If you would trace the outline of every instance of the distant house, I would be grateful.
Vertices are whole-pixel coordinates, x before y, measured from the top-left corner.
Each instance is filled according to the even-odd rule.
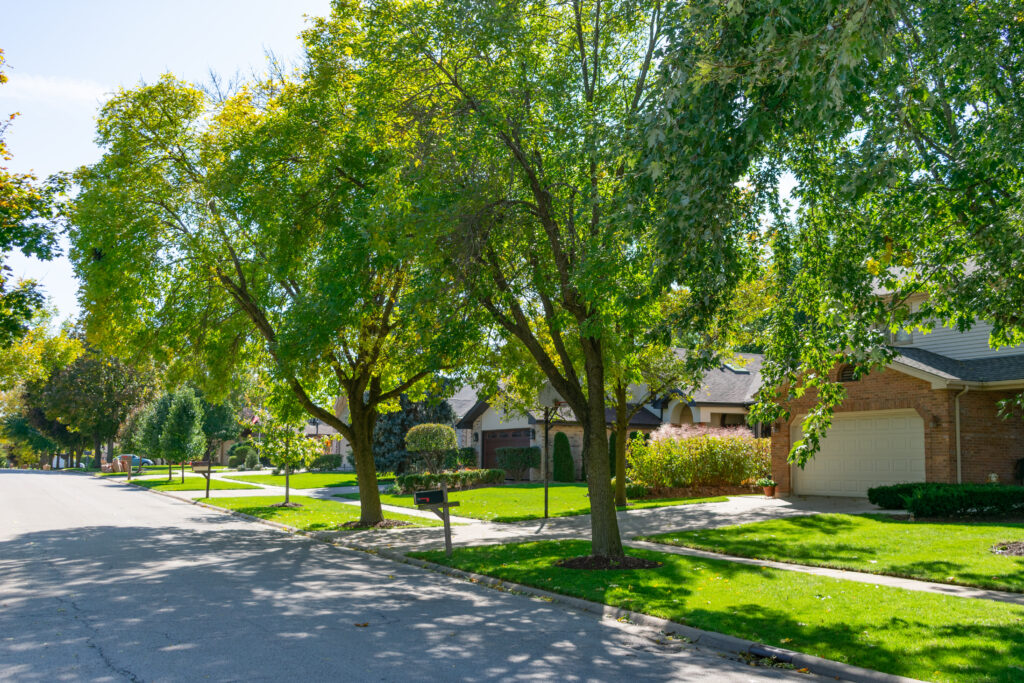
[[[630,431],[650,432],[665,424],[703,423],[712,426],[744,425],[755,394],[760,386],[760,372],[762,357],[758,354],[740,354],[736,364],[724,365],[707,373],[700,389],[689,399],[678,389],[641,407],[630,423]],[[509,414],[503,412],[489,400],[481,399],[462,415],[456,424],[457,432],[468,435],[467,442],[476,450],[479,466],[494,467],[496,462],[496,449],[503,447],[544,447],[544,420],[542,411],[534,410],[524,414]],[[549,439],[553,441],[555,433],[561,432],[567,434],[578,475],[582,469],[582,428],[569,408],[562,408],[550,422]],[[614,419],[613,408],[606,410],[606,429],[610,432]]]
[[[1012,483],[1014,461],[1024,457],[1024,421],[1018,417],[1005,420],[998,416],[998,402],[1024,391],[1024,346],[994,350],[988,344],[991,327],[981,322],[965,333],[939,326],[930,333],[900,333],[891,340],[898,355],[885,369],[857,378],[850,367],[835,367],[833,377],[844,384],[848,397],[836,410],[832,425],[818,452],[802,470],[785,461],[793,443],[802,437],[800,423],[814,402],[807,396],[790,404],[791,420],[777,425],[772,438],[773,473],[782,494],[864,497],[869,487],[898,482],[987,482],[993,474],[1001,482]]]

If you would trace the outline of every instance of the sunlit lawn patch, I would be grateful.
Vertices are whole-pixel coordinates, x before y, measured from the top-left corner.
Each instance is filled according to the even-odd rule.
[[[450,493],[449,499],[460,502],[460,507],[453,509],[452,514],[465,517],[498,522],[513,522],[543,518],[543,484],[529,483],[480,488]],[[553,517],[570,516],[590,513],[590,507],[586,484],[552,484],[549,489],[549,514]],[[706,498],[679,498],[633,501],[626,509],[636,509],[698,503],[723,502],[728,499],[724,497]],[[412,495],[382,494],[381,500],[384,504],[408,507],[415,507]],[[343,494],[339,497],[358,499],[358,494]]]
[[[437,563],[669,619],[693,626],[894,674],[935,681],[1021,681],[1024,677],[1024,607],[989,601],[925,593],[728,562],[630,549],[628,554],[664,563],[657,569],[617,571],[585,571],[553,567],[556,559],[589,554],[591,545],[584,540],[458,548],[451,559],[435,551],[411,554]]]
[[[328,472],[330,473],[301,473],[290,475],[290,488],[301,489],[324,488],[358,486],[355,472],[347,473]],[[237,474],[229,474],[230,478],[235,480],[285,487],[285,475],[260,474],[256,475]],[[386,473],[378,473],[378,483],[387,483],[393,481],[393,475]]]
[[[176,476],[170,483],[164,478],[156,479],[132,480],[133,484],[156,490],[167,491],[189,491],[198,490],[205,491],[206,487],[205,478],[200,476],[186,477],[183,484],[180,477]],[[250,485],[212,479],[210,483],[210,490],[216,490],[255,489],[260,488]]]
[[[359,520],[360,511],[358,506],[330,500],[324,500],[301,496],[290,496],[293,502],[300,503],[303,507],[291,508],[272,507],[273,503],[279,503],[284,500],[283,496],[251,496],[232,498],[216,498],[202,499],[205,503],[288,525],[304,530],[332,530],[340,528],[342,524]],[[411,526],[425,527],[440,526],[440,520],[385,512],[385,518],[408,522]]]
[[[670,533],[649,537],[653,541],[749,557],[910,577],[926,580],[1024,592],[1024,557],[998,555],[990,552],[994,544],[1005,541],[1024,541],[1024,524],[990,523],[926,523],[895,519],[888,515],[854,515],[824,514],[781,519],[712,529]]]

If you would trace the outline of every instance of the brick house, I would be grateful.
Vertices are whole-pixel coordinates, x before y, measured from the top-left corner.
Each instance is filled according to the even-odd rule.
[[[746,426],[746,416],[760,386],[761,354],[741,353],[731,362],[705,373],[703,384],[691,395],[675,390],[642,406],[630,422],[630,431],[650,432],[665,424],[705,424],[711,426]],[[465,433],[466,443],[477,451],[480,467],[493,467],[497,447],[544,447],[542,411],[531,411],[526,414],[507,414],[487,400],[480,400],[459,416],[455,427],[460,435],[460,446]],[[578,477],[582,470],[583,430],[569,409],[564,407],[550,422],[549,439],[553,442],[556,433],[563,432],[568,437]],[[608,433],[614,423],[614,411],[607,407],[606,417]],[[632,394],[638,396],[648,393],[641,387],[636,387]]]
[[[782,495],[818,495],[864,497],[871,486],[901,482],[986,482],[994,475],[1002,483],[1013,483],[1014,462],[1024,457],[1024,420],[1018,415],[1005,420],[999,416],[998,402],[1024,392],[1024,346],[994,349],[988,345],[990,326],[981,323],[965,333],[940,327],[927,334],[916,331],[892,339],[899,354],[886,368],[855,380],[850,367],[835,368],[833,377],[844,383],[848,396],[835,412],[833,422],[819,452],[801,469],[785,461],[793,443],[802,437],[800,423],[813,403],[813,397],[803,397],[790,405],[790,422],[774,425],[772,440],[773,475]]]

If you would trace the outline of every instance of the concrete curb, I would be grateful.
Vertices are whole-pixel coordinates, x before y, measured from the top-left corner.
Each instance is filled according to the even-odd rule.
[[[358,543],[320,539],[312,532],[307,532],[294,527],[191,499],[186,499],[169,493],[135,485],[126,481],[118,481],[126,485],[188,504],[194,505],[265,525],[324,544],[361,552],[498,590],[533,597],[605,618],[620,620],[686,638],[693,645],[729,654],[774,659],[815,674],[841,680],[876,683],[921,683],[919,680],[880,672],[710,631],[703,630],[668,620],[587,600],[576,598],[457,569],[407,556],[403,554]]]

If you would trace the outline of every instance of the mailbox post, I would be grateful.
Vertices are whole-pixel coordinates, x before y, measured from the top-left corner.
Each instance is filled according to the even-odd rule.
[[[452,554],[452,548],[450,518],[450,508],[459,506],[459,502],[449,502],[448,497],[447,485],[442,482],[442,489],[436,490],[421,491],[414,494],[414,500],[417,505],[418,509],[431,511],[443,521],[445,540],[445,553],[449,558]]]
[[[210,498],[210,491],[211,461],[191,461],[190,464],[193,472],[201,474],[206,478],[206,498]]]

